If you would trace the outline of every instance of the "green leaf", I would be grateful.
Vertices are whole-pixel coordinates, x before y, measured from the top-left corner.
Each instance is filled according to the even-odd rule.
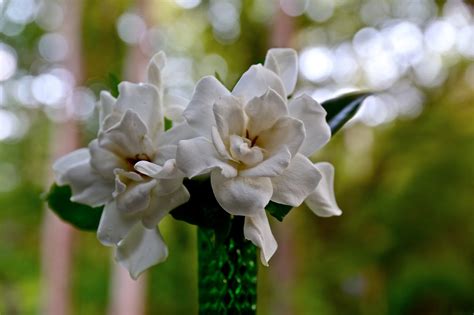
[[[81,204],[69,201],[72,194],[70,186],[60,186],[53,184],[50,190],[47,194],[45,198],[49,206],[60,218],[81,230],[93,231],[97,230],[102,213],[103,207],[94,208]]]
[[[344,94],[336,98],[325,101],[321,104],[327,113],[326,120],[331,128],[332,136],[341,128],[342,128],[347,121],[354,116],[357,111],[362,103],[372,93],[368,92],[355,92],[353,93]]]
[[[211,186],[209,178],[203,180],[195,179],[192,180],[184,179],[183,183],[188,190],[191,196],[188,202],[174,209],[169,213],[177,220],[184,221],[190,224],[196,225],[205,228],[211,228],[215,230],[216,238],[216,242],[226,239],[231,227],[231,215],[222,209],[216,200]]]
[[[120,80],[117,75],[116,75],[113,73],[109,73],[108,76],[108,82],[111,93],[113,97],[118,97],[119,93],[118,86],[120,82]]]
[[[164,123],[165,131],[171,129],[173,125],[173,124],[172,120],[169,119],[165,117],[164,119]]]
[[[289,213],[292,208],[291,206],[281,204],[270,201],[267,205],[266,208],[267,212],[281,222],[285,216]]]

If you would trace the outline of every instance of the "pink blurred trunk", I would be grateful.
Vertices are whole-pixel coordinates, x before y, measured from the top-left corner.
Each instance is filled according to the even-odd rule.
[[[52,315],[69,315],[71,311],[70,299],[71,267],[74,233],[73,228],[62,221],[50,211],[46,211],[42,229],[42,250],[43,296],[43,314]],[[65,23],[61,27],[60,31],[68,42],[69,52],[64,62],[63,66],[71,72],[77,82],[82,81],[81,62],[81,26],[82,0],[64,0],[63,5]],[[71,119],[58,125],[54,132],[51,150],[55,159],[78,148],[80,144],[80,138],[77,123]]]
[[[146,293],[147,289],[147,275],[143,273],[137,281],[133,280],[126,269],[113,262],[111,284],[110,298],[111,298],[107,315],[141,315],[145,314]],[[145,72],[149,57],[144,54],[138,45],[134,45],[129,51],[126,60],[124,70],[124,76],[126,80],[133,82],[143,82]],[[150,1],[144,0],[137,0],[136,3],[138,14],[145,19],[146,25],[150,25],[147,13],[150,7]]]
[[[283,223],[278,223],[272,227],[278,241],[278,250],[271,262],[271,267],[269,270],[272,287],[274,297],[270,304],[271,314],[280,315],[287,315],[296,314],[292,303],[292,298],[291,293],[294,292],[294,278],[295,258],[293,250],[294,240],[293,235],[294,233],[291,218],[286,217]],[[271,28],[271,37],[270,47],[291,47],[291,43],[294,30],[294,18],[286,15],[279,6],[276,14],[275,14]]]

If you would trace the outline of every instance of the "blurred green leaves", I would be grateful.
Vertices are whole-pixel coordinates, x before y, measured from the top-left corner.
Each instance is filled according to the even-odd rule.
[[[50,190],[45,197],[46,200],[49,206],[60,218],[81,230],[92,231],[96,231],[98,227],[102,213],[103,207],[94,208],[81,204],[70,201],[70,199],[72,194],[70,186],[60,186],[53,184]]]

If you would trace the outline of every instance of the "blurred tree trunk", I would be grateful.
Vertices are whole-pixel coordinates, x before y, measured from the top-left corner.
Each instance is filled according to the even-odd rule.
[[[43,314],[52,315],[69,315],[71,307],[70,302],[71,266],[73,246],[74,231],[71,226],[63,222],[54,214],[50,211],[46,211],[42,229],[42,251],[43,295]],[[64,21],[60,31],[68,43],[68,54],[64,62],[63,66],[71,72],[77,82],[81,82],[82,78],[81,65],[81,30],[82,0],[63,0]],[[64,155],[78,148],[80,144],[79,128],[76,122],[71,118],[57,126],[54,131],[51,151],[54,159]],[[64,111],[71,113],[69,106],[74,104],[66,104]]]
[[[120,266],[114,261],[113,262],[110,294],[111,298],[107,315],[143,315],[145,312],[145,307],[147,286],[147,277],[146,273],[141,275],[139,279],[135,281],[130,276],[127,270]],[[145,55],[138,44],[129,49],[126,59],[124,69],[124,78],[129,81],[134,82],[144,82],[145,72],[149,57]],[[151,6],[150,0],[137,0],[136,5],[137,13],[144,19],[147,26],[150,26],[148,11]]]
[[[278,250],[271,262],[271,267],[269,271],[273,297],[270,306],[271,314],[280,315],[287,315],[296,314],[292,304],[292,298],[291,293],[294,292],[294,278],[295,258],[293,250],[294,246],[293,227],[291,216],[285,218],[284,222],[275,224],[272,228],[278,241]],[[270,47],[291,47],[291,43],[294,32],[294,18],[286,15],[278,4],[278,8],[276,11],[270,31]]]

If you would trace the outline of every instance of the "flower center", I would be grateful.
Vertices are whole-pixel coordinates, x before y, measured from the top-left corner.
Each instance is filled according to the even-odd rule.
[[[230,138],[230,147],[229,147],[232,158],[238,161],[243,163],[248,166],[253,166],[257,164],[263,160],[263,150],[257,146],[255,146],[255,143],[258,137],[258,136],[251,140],[247,138],[245,138],[235,135],[231,135]]]
[[[147,161],[151,162],[151,158],[146,154],[144,153],[140,153],[142,154],[137,154],[133,157],[129,157],[125,159],[129,166],[131,170],[134,170],[134,165],[139,162],[145,160],[143,161]]]

